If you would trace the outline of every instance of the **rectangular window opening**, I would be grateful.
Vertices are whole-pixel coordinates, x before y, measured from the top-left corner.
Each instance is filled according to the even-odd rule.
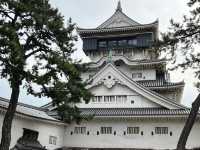
[[[86,127],[75,127],[74,130],[74,134],[86,134]]]
[[[142,73],[132,73],[132,78],[135,78],[133,79],[138,78],[142,78]]]
[[[139,129],[140,131],[139,127],[127,127],[127,134],[139,134]]]
[[[53,136],[49,136],[49,144],[56,145],[57,141],[57,137]]]
[[[155,134],[168,134],[168,127],[155,127]]]
[[[112,127],[101,127],[100,130],[101,134],[112,134]]]

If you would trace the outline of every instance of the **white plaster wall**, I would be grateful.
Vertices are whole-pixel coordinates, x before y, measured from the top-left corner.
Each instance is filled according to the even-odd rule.
[[[159,107],[161,106],[149,100],[138,94],[134,91],[125,86],[118,84],[115,85],[111,88],[107,88],[105,85],[101,84],[101,85],[91,88],[90,91],[96,96],[108,96],[127,95],[127,101],[123,103],[112,102],[112,103],[107,102],[107,103],[102,100],[102,102],[92,102],[91,100],[89,104],[86,104],[82,103],[77,106],[83,108],[81,107],[92,108],[90,107],[97,108],[104,108],[102,107],[111,108],[132,108],[140,108],[155,107]],[[134,101],[134,104],[131,103],[131,101]]]
[[[166,91],[162,91],[158,92],[160,94],[166,97],[171,99],[180,104],[181,104],[182,94],[182,90],[177,90],[177,89],[173,91],[172,90],[168,91],[164,90]]]
[[[102,148],[144,148],[149,149],[147,148],[156,149],[172,149],[176,148],[177,142],[184,124],[184,121],[172,120],[165,121],[153,120],[149,120],[149,119],[141,121],[131,120],[124,120],[126,119],[116,120],[108,119],[106,120],[94,120],[89,122],[84,122],[79,126],[86,126],[90,134],[88,135],[79,135],[73,134],[72,136],[69,132],[74,131],[74,125],[67,127],[65,133],[65,146],[69,147]],[[190,136],[188,140],[187,147],[188,148],[200,147],[199,139],[200,135],[200,125],[198,121],[195,125],[191,132]],[[124,135],[123,132],[126,131],[127,126],[139,126],[141,131],[143,131],[144,135],[138,134],[140,135]],[[168,127],[170,133],[172,130],[172,136],[168,135],[151,135],[152,130],[154,132],[154,127]],[[101,134],[97,135],[97,131],[100,131],[101,126],[113,127],[113,132],[116,131],[116,135],[112,134],[108,135],[103,135]]]
[[[49,150],[54,150],[52,149],[58,148],[63,146],[63,132],[65,129],[65,127],[60,125],[53,124],[37,121],[33,119],[27,119],[16,117],[15,117],[13,121],[11,136],[12,137],[11,142],[10,148],[14,147],[14,146],[19,138],[22,137],[23,133],[23,128],[25,128],[33,130],[40,132],[39,133],[38,141]],[[57,141],[56,145],[53,145],[49,144],[49,136],[53,136],[57,137]],[[3,116],[4,115],[0,114],[0,139],[1,137],[1,132],[3,120]]]
[[[132,80],[137,80],[156,80],[156,70],[154,69],[148,69],[140,70],[132,68],[124,64],[123,64],[118,67],[117,68],[124,73],[130,78],[132,78],[132,73],[142,73],[142,78],[136,78]]]

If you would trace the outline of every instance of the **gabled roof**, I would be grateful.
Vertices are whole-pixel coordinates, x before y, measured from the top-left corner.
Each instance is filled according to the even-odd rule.
[[[100,78],[105,77],[106,72],[112,72],[112,74],[118,75],[118,79],[114,78],[115,79],[111,82],[114,86],[115,83],[124,85],[141,95],[152,102],[153,102],[164,107],[164,108],[171,109],[186,109],[188,108],[184,106],[180,104],[179,104],[174,101],[159,94],[147,88],[133,80],[128,77],[114,66],[110,63],[109,63],[103,68],[87,82],[90,83],[87,87],[89,89],[105,82],[105,80]],[[110,86],[109,84],[108,86]]]
[[[120,27],[129,26],[133,26],[140,25],[139,23],[135,21],[130,18],[125,14],[122,11],[121,4],[119,0],[117,8],[115,12],[112,16],[99,26],[96,28],[113,28]]]
[[[158,24],[158,20],[148,24],[141,24],[132,19],[125,14],[122,10],[120,1],[119,0],[117,8],[114,14],[104,22],[96,28],[81,28],[77,27],[77,31],[82,38],[95,35],[96,36],[101,36],[98,34],[107,34],[115,32],[119,33],[123,35],[122,33],[127,33],[131,34],[145,32],[153,32],[157,33],[154,35],[157,37]]]

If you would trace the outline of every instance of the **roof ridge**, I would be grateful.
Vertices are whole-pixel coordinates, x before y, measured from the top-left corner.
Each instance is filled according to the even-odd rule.
[[[167,60],[163,59],[148,60],[132,60],[127,57],[123,55],[112,55],[117,57],[114,58],[119,57],[123,57],[119,59],[116,59],[115,61],[125,59],[130,63],[139,63],[138,64],[138,65],[142,65],[143,62],[143,64],[148,63],[148,64],[155,63],[160,63],[158,62],[162,63],[166,63]],[[100,64],[100,66],[104,64],[105,63],[107,59],[105,59],[109,56],[105,56],[101,57],[98,61],[94,62],[87,63],[90,65],[96,65]],[[125,64],[126,63],[127,65],[127,63],[123,60]],[[102,64],[101,62],[102,60]],[[137,64],[134,64],[136,65],[137,65]]]
[[[119,0],[117,8],[113,15],[110,16],[112,17],[110,17],[105,21],[97,27],[98,29],[102,28],[106,28],[106,26],[108,26],[113,23],[113,21],[117,20],[118,18],[119,20],[121,15],[122,18],[121,19],[123,19],[128,24],[131,26],[139,25],[141,24],[137,22],[131,18],[126,15],[122,10],[120,1]],[[118,27],[125,27],[123,26],[115,26]]]
[[[45,111],[46,109],[39,107],[28,104],[22,103],[23,102],[18,102],[17,105],[29,108],[42,111]],[[10,101],[11,100],[1,97],[0,96],[0,101],[3,101],[9,103]]]

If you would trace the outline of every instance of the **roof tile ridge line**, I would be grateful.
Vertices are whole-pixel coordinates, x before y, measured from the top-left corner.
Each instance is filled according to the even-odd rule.
[[[134,20],[127,15],[122,11],[121,13],[129,19],[139,25],[143,25],[142,24]]]
[[[134,81],[128,77],[122,72],[115,67],[114,68],[113,64],[109,63],[107,65],[98,72],[90,79],[87,81],[90,82],[99,74],[104,71],[107,67],[111,66],[114,70],[120,73],[124,76],[129,80],[139,86],[139,88],[141,88],[145,90],[150,94],[152,95],[152,94],[157,97],[159,97],[169,104],[170,102],[175,105],[176,105],[185,109],[187,109],[189,108],[185,106],[177,103],[173,101],[172,100],[165,97],[151,90],[149,90],[149,89]]]
[[[95,28],[93,29],[101,29],[101,26],[103,26],[103,24],[107,23],[116,13],[118,11],[115,11],[114,14],[113,14],[107,19],[105,21]]]
[[[134,25],[130,26],[124,26],[120,27],[108,28],[79,28],[78,26],[77,30],[81,32],[81,30],[84,31],[85,30],[90,31],[88,30],[92,31],[105,30],[123,29],[126,28],[130,29],[138,27],[142,27],[156,25],[158,26],[158,23],[155,21],[150,23],[144,24],[135,25],[133,26]]]
[[[41,111],[45,111],[46,109],[35,106],[27,104],[20,102],[18,102],[17,105],[20,106],[21,106],[33,109]],[[0,97],[0,101],[3,101],[9,103],[10,100],[2,97]]]
[[[32,117],[33,118],[45,120],[50,121],[56,122],[63,123],[63,122],[56,119],[52,117],[47,114],[48,116],[52,118],[53,119],[42,118],[44,117],[39,117],[27,114],[26,114],[22,112],[16,111],[17,116],[18,115],[22,115],[28,117]],[[0,108],[6,109],[5,110],[6,112],[7,108],[2,106],[0,106]],[[45,113],[45,112],[44,111],[44,113]]]
[[[53,101],[49,102],[39,107],[40,108],[44,109],[46,108],[42,108],[49,105],[53,103],[51,102]]]
[[[128,16],[122,11],[116,10],[113,15],[110,15],[112,16],[107,19],[105,20],[107,21],[105,21],[96,28],[97,29],[103,28],[100,26],[102,26],[108,22],[115,14],[116,16],[116,13],[120,12],[120,13],[129,19],[133,22],[139,25],[142,25]]]
[[[96,107],[98,108],[92,107],[85,107],[83,108],[79,108],[80,110],[87,109],[106,109],[110,110],[113,109],[111,110],[116,109],[128,109],[143,110],[170,110],[168,111],[173,110],[185,110],[183,109],[169,109],[162,107],[148,107],[150,108],[146,107],[140,107],[142,108],[138,107],[133,108],[135,107],[110,107],[112,108],[108,107]]]
[[[122,72],[121,71],[117,69],[119,72],[125,76],[134,83],[135,83],[141,87],[142,88],[151,93],[150,94],[152,93],[153,94],[156,96],[157,96],[165,100],[168,100],[165,102],[169,102],[168,101],[176,105],[183,107],[184,109],[188,108],[187,109],[189,108],[181,104],[179,104],[175,102],[170,99],[163,96],[151,90],[150,90],[144,86],[138,83],[130,78]]]
[[[173,82],[169,81],[169,83],[167,80],[163,80],[163,82],[167,83],[171,84],[175,84],[176,85],[184,83],[185,84],[184,80],[183,80],[179,82]],[[146,82],[157,82],[161,80],[138,80],[135,82],[140,82],[138,83],[143,82],[145,83]],[[166,81],[167,81],[168,82],[166,82]]]
[[[148,60],[145,62],[145,60],[140,61],[142,60],[132,60],[126,56],[122,55],[116,55],[122,57],[123,57],[129,61],[129,62],[142,63],[159,63],[159,62],[166,63],[167,60],[165,59],[161,59],[151,60],[148,62]],[[94,62],[87,63],[90,64],[99,64],[101,61],[107,57],[109,56],[105,56],[101,57],[98,61]],[[103,64],[102,62],[101,65]]]
[[[136,66],[139,65],[151,64],[166,63],[166,60],[151,61],[147,62],[138,61],[129,61],[131,60],[126,57],[122,55],[120,56],[124,58],[130,63],[134,63],[135,62],[135,64],[131,64]],[[107,56],[105,56],[101,57],[98,61],[95,62],[91,62],[87,64],[91,65],[102,66],[106,61],[107,60],[103,60],[106,59]],[[123,60],[126,65],[130,65],[125,61]],[[92,66],[94,67],[90,66],[90,68],[96,68],[94,66]]]

